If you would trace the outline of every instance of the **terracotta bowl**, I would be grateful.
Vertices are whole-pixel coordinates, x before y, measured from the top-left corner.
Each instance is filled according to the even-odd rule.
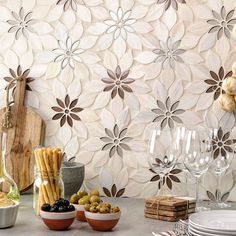
[[[116,225],[118,222],[120,218],[121,212],[113,213],[109,214],[93,213],[86,211],[85,210],[85,214],[87,221],[92,228],[97,231],[109,231],[113,229]]]
[[[40,215],[43,221],[48,228],[52,230],[67,230],[72,224],[76,216],[76,210],[72,212],[55,213],[51,212],[40,211]]]
[[[77,220],[84,222],[86,222],[87,221],[85,215],[84,205],[73,204],[77,211],[76,216]]]

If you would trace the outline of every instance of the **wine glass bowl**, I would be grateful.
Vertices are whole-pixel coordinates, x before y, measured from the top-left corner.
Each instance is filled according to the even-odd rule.
[[[233,158],[233,154],[228,154],[225,156],[220,156],[213,161],[211,169],[213,170],[216,175],[221,175],[229,168],[230,164],[231,163]]]
[[[210,159],[211,159],[210,157],[206,157],[202,155],[198,155],[200,156],[185,158],[184,163],[185,161],[185,166],[190,173],[194,176],[196,177],[200,177],[201,176],[207,172],[211,161]]]
[[[213,161],[210,168],[212,172],[216,175],[217,181],[217,185],[215,202],[211,203],[212,208],[226,208],[231,206],[231,204],[229,203],[224,202],[222,199],[223,193],[222,195],[220,183],[222,177],[227,171],[234,157],[235,153],[235,152],[232,147],[236,143],[235,139],[231,139],[232,132],[231,130],[223,131],[221,127],[220,128],[214,129],[210,129],[211,136],[212,142],[212,146],[214,151],[212,155],[213,157]]]
[[[170,172],[176,164],[178,158],[181,152],[180,146],[178,144],[177,146],[176,138],[177,132],[176,134],[176,129],[172,128],[170,128],[162,129],[156,128],[151,131],[151,133],[148,146],[148,161],[151,168],[154,172],[160,176],[160,180],[159,185],[161,190],[163,184],[163,180],[164,176]]]
[[[183,163],[185,167],[196,179],[196,199],[197,205],[196,209],[197,211],[208,210],[208,209],[201,206],[199,206],[199,184],[201,176],[207,172],[212,161],[212,148],[210,136],[209,132],[204,128],[201,128],[203,127],[193,130],[187,130],[186,128],[183,140],[183,146],[182,150],[183,158]]]
[[[191,173],[196,177],[200,176],[205,173],[206,173],[212,160],[211,155],[211,146],[210,144],[208,135],[205,133],[204,135],[202,132],[201,136],[197,130],[187,130],[186,132],[186,136],[184,152],[183,151],[184,157],[184,164],[187,169]]]

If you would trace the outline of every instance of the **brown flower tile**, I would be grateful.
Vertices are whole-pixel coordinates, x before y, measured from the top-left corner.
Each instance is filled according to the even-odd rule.
[[[52,110],[56,112],[56,113],[52,118],[52,120],[56,120],[60,119],[60,126],[62,127],[67,122],[70,127],[73,127],[73,121],[79,121],[81,120],[79,116],[75,113],[78,113],[82,111],[84,109],[76,106],[78,102],[78,99],[71,101],[69,95],[66,95],[64,101],[58,98],[56,99],[58,106],[51,107]]]

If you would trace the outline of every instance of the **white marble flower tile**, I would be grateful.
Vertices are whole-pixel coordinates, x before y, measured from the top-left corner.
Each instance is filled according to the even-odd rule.
[[[222,81],[231,74],[231,67],[236,58],[235,41],[232,34],[232,28],[236,21],[236,0],[191,0],[187,1],[183,0],[67,0],[0,0],[0,107],[4,107],[6,87],[14,74],[10,73],[10,67],[15,73],[20,64],[22,71],[31,70],[27,77],[26,105],[30,106],[42,116],[46,123],[46,145],[56,145],[63,148],[68,159],[75,157],[75,160],[86,164],[85,186],[90,188],[99,186],[101,192],[106,196],[119,197],[145,197],[157,194],[159,185],[158,173],[151,172],[147,159],[147,143],[151,129],[157,126],[166,127],[174,127],[181,125],[192,127],[206,123],[208,127],[221,127],[223,133],[233,128],[232,139],[235,139],[235,112],[227,113],[221,110],[216,101],[222,91]],[[165,178],[165,187],[170,193],[195,195],[195,181],[183,171],[183,167],[176,166]],[[236,164],[234,160],[230,167],[230,172],[221,179],[221,191],[226,194],[225,199],[236,201],[235,173]],[[208,173],[203,179],[201,186],[201,197],[212,199],[216,189],[215,175]]]

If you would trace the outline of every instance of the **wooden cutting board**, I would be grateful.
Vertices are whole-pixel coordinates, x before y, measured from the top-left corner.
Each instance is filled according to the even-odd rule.
[[[16,85],[14,96],[14,103],[11,107],[12,120],[11,118],[13,127],[8,129],[3,128],[1,123],[1,129],[7,132],[7,139],[6,166],[8,174],[12,176],[21,192],[25,191],[31,187],[34,181],[34,164],[33,149],[38,146],[43,144],[44,137],[45,125],[43,121],[39,115],[31,109],[24,106],[25,95],[26,85],[26,80],[24,79],[22,80],[17,80]],[[6,108],[0,110],[0,118],[4,119],[3,118],[6,110]]]

